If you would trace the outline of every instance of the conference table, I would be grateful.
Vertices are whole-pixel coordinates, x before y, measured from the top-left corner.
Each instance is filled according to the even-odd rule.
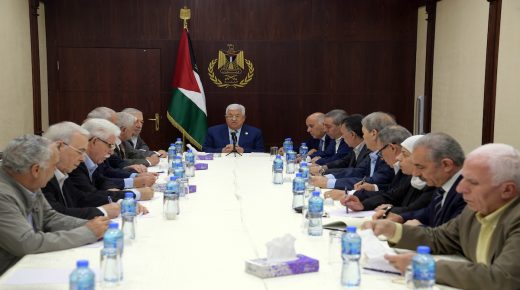
[[[137,236],[135,241],[125,247],[123,256],[124,280],[118,288],[123,289],[294,289],[342,289],[340,282],[341,262],[329,260],[329,233],[326,229],[321,237],[312,237],[304,233],[302,215],[294,212],[292,208],[292,194],[290,178],[282,185],[272,185],[271,169],[272,161],[268,154],[253,153],[242,156],[224,156],[201,162],[208,164],[208,170],[196,170],[196,176],[190,179],[190,184],[196,185],[196,192],[188,195],[180,200],[180,216],[175,220],[165,220],[162,214],[162,192],[156,192],[152,200],[140,202],[149,209],[150,213],[137,218]],[[62,251],[25,256],[0,278],[0,289],[68,289],[68,275],[75,267],[76,259],[88,259],[93,270],[99,271],[100,251],[103,243],[99,242],[90,245]],[[266,257],[266,242],[289,233],[296,238],[295,245],[296,252],[319,260],[320,268],[318,272],[273,278],[262,279],[245,272],[245,260]],[[407,289],[402,276],[363,270],[360,289]],[[166,170],[167,162],[163,161],[150,171]],[[166,177],[163,173],[158,182],[165,183]]]

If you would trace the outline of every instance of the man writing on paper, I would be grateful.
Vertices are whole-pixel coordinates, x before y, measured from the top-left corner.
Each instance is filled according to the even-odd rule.
[[[520,262],[518,258],[520,251],[520,201],[519,197],[520,175],[520,152],[511,146],[503,144],[487,144],[476,149],[468,155],[462,169],[462,178],[456,189],[461,194],[468,205],[459,216],[445,224],[436,228],[418,227],[397,224],[387,220],[380,220],[368,222],[363,226],[372,228],[376,235],[382,234],[388,237],[390,242],[399,248],[415,249],[419,245],[428,245],[434,254],[463,255],[469,262],[437,261],[436,282],[464,289],[517,289],[520,284]],[[386,258],[402,272],[410,262],[413,254],[405,254]]]
[[[246,118],[245,111],[245,107],[239,104],[230,104],[226,109],[225,119],[227,123],[209,127],[206,138],[202,148],[203,152],[209,152],[216,153],[220,152],[225,153],[230,153],[233,149],[233,144],[235,144],[235,148],[238,153],[264,152],[264,145],[261,130],[252,126],[246,125],[244,123]]]

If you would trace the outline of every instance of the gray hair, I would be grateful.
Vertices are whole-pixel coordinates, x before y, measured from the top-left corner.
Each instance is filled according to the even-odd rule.
[[[383,145],[392,144],[400,145],[404,140],[411,136],[411,133],[405,128],[399,125],[392,125],[386,127],[380,131],[378,135],[377,135],[380,141]]]
[[[33,165],[37,164],[46,169],[52,154],[51,146],[52,142],[47,138],[31,134],[27,134],[16,138],[9,142],[3,153],[2,168],[9,172],[20,173],[27,173]]]
[[[439,164],[442,159],[447,158],[453,161],[455,165],[462,166],[464,162],[465,157],[464,152],[461,146],[454,138],[447,134],[443,133],[430,133],[420,138],[416,143],[415,142],[414,151],[419,147],[424,147],[429,150],[429,159],[435,163]]]
[[[239,104],[229,104],[226,109],[225,114],[227,114],[229,110],[239,110],[245,117],[245,107],[243,105]]]
[[[53,125],[48,128],[48,130],[42,135],[52,141],[63,141],[69,144],[73,135],[77,133],[78,134],[86,136],[88,139],[89,135],[89,132],[80,126],[72,122],[65,121]]]
[[[137,120],[135,116],[134,116],[129,113],[123,112],[120,112],[116,113],[116,118],[115,125],[116,125],[120,128],[133,128],[134,125],[136,121]]]
[[[363,127],[368,131],[377,130],[375,131],[379,132],[382,130],[387,126],[396,125],[394,118],[390,115],[386,113],[382,112],[374,112],[364,117],[361,122]]]
[[[96,118],[100,119],[111,120],[112,115],[116,113],[115,111],[107,107],[98,107],[94,109],[87,115],[87,119],[91,119]]]
[[[335,109],[330,111],[324,115],[324,118],[327,117],[332,119],[334,124],[339,126],[342,122],[348,115],[345,110],[339,109]]]
[[[134,108],[126,108],[121,111],[122,112],[128,113],[132,115],[138,114],[142,114],[143,113],[139,110]]]
[[[89,132],[90,138],[96,137],[105,140],[113,136],[118,137],[121,132],[119,128],[111,122],[104,119],[98,119],[89,119],[84,122],[81,127],[85,129]]]
[[[490,144],[482,145],[471,152],[467,155],[467,159],[478,157],[489,167],[493,185],[498,185],[503,182],[510,181],[514,182],[518,186],[520,186],[520,152],[510,145],[497,143],[492,143]]]

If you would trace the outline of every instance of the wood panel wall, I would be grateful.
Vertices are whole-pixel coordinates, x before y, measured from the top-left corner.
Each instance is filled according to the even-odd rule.
[[[413,112],[417,15],[417,2],[406,0],[245,0],[240,1],[222,0],[47,0],[46,7],[49,74],[49,111],[51,124],[66,119],[78,122],[95,106],[105,105],[120,109],[130,105],[137,106],[139,102],[132,99],[129,104],[124,98],[91,98],[77,103],[81,106],[59,106],[66,103],[64,98],[89,98],[87,91],[63,94],[56,65],[60,50],[81,49],[152,49],[160,53],[160,91],[158,96],[151,96],[164,113],[171,97],[171,80],[182,24],[179,18],[179,9],[185,4],[191,9],[192,17],[189,23],[191,37],[206,95],[209,126],[223,122],[224,109],[230,103],[237,102],[247,106],[247,123],[263,130],[266,146],[278,144],[288,135],[300,141],[308,137],[304,122],[306,116],[313,112],[342,108],[348,112],[365,114],[378,110],[392,113],[403,126],[413,130]],[[244,50],[245,58],[253,62],[255,71],[253,80],[244,88],[217,88],[208,77],[208,63],[217,57],[218,50],[227,48],[227,44],[234,44],[236,49]],[[162,146],[179,135],[163,117],[161,135],[157,143]],[[110,80],[114,69],[96,71],[99,78]],[[107,95],[118,96],[117,86],[106,86]],[[151,117],[152,111],[145,111],[146,117]],[[145,130],[153,130],[148,124]]]

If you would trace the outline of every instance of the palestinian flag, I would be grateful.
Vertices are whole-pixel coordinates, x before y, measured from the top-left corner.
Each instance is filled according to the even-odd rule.
[[[167,113],[168,118],[175,128],[176,128],[196,147],[201,149],[203,143],[207,132],[207,114],[205,96],[199,75],[192,46],[187,29],[183,29],[179,45],[172,83],[173,90],[172,97]]]

